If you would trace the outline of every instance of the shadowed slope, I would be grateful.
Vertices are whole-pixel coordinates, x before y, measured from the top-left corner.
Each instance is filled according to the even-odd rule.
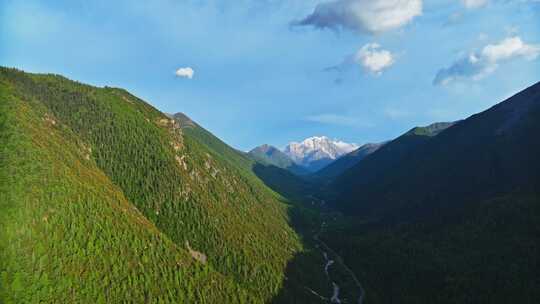
[[[323,238],[330,246],[334,247],[360,278],[366,289],[366,303],[537,303],[540,296],[539,266],[540,248],[540,158],[540,140],[540,82],[488,110],[470,117],[430,138],[416,136],[431,133],[416,129],[388,144],[362,161],[343,176],[342,193],[336,205],[354,218],[328,219],[329,228]]]
[[[459,122],[435,136],[424,136],[425,132],[412,130],[414,136],[406,135],[400,138],[407,141],[421,140],[413,149],[390,151],[396,141],[388,144],[362,161],[337,180],[338,186],[341,191],[340,200],[343,207],[350,211],[381,215],[390,214],[403,219],[422,214],[443,212],[458,209],[456,200],[483,200],[515,192],[528,193],[538,191],[540,187],[540,142],[535,139],[540,131],[540,82],[490,109]]]
[[[373,153],[383,146],[386,143],[380,143],[378,144],[366,144],[361,146],[360,148],[341,157],[315,173],[314,172],[314,177],[318,179],[328,180],[332,180],[340,175],[347,170],[353,167],[362,160],[369,155]]]

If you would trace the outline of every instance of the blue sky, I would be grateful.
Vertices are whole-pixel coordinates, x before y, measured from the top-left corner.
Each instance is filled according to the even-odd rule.
[[[536,0],[283,0],[175,0],[121,1],[76,1],[0,0],[0,65],[15,67],[32,72],[52,72],[91,84],[123,87],[165,112],[184,112],[231,145],[245,151],[264,142],[281,147],[287,143],[315,135],[324,135],[359,144],[390,139],[417,125],[461,119],[485,109],[540,80],[540,1]],[[174,74],[179,68],[191,68],[194,73],[190,79],[185,73]]]

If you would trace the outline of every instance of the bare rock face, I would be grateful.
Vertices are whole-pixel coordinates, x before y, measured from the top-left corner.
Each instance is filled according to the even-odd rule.
[[[204,264],[206,264],[207,260],[207,256],[206,255],[202,253],[192,249],[188,241],[186,241],[186,246],[191,256],[196,260]]]

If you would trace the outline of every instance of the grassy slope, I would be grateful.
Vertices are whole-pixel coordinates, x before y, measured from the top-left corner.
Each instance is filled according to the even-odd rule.
[[[175,123],[142,101],[122,90],[109,88],[101,89],[76,83],[55,75],[32,75],[2,68],[2,80],[13,86],[15,95],[24,100],[30,100],[44,107],[57,123],[71,132],[86,143],[88,156],[142,213],[148,219],[178,247],[187,249],[186,242],[194,249],[205,254],[211,266],[226,275],[231,275],[238,284],[257,297],[258,301],[269,301],[281,287],[287,262],[301,247],[299,240],[288,224],[288,207],[280,203],[271,191],[239,172],[235,166],[213,156],[210,150],[189,136],[183,136]]]
[[[47,110],[40,104],[14,96],[12,88],[2,79],[0,83],[0,195],[0,220],[2,227],[0,238],[0,303],[66,303],[87,302],[108,303],[124,301],[135,302],[177,302],[188,301],[212,303],[227,301],[251,301],[246,292],[241,290],[234,282],[206,266],[194,261],[185,250],[179,248],[127,201],[120,188],[98,169],[93,159],[86,159],[87,147],[67,128],[53,121]]]

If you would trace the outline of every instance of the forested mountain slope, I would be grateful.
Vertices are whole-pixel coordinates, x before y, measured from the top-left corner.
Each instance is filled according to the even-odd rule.
[[[459,202],[466,200],[481,200],[518,192],[526,194],[540,192],[540,141],[536,140],[540,130],[540,84],[536,84],[490,109],[459,122],[410,149],[391,151],[396,141],[388,144],[362,161],[337,180],[336,185],[340,190],[339,202],[344,209],[354,212],[379,216],[392,214],[404,219],[421,214],[446,212],[458,208]]]
[[[178,123],[184,134],[190,136],[195,139],[201,144],[205,146],[216,154],[216,155],[237,168],[242,170],[245,173],[250,172],[253,162],[246,153],[237,150],[229,146],[183,113],[177,113],[170,116]]]
[[[253,185],[268,186],[276,192],[276,197],[291,204],[289,215],[291,224],[302,238],[302,250],[297,251],[293,259],[289,260],[285,273],[286,278],[280,292],[270,301],[275,304],[288,303],[304,304],[325,303],[332,297],[333,287],[324,270],[325,260],[319,245],[313,239],[313,235],[320,227],[319,212],[304,208],[308,203],[310,207],[313,200],[312,194],[317,190],[317,185],[309,182],[282,168],[269,164],[256,161],[243,152],[231,147],[183,113],[177,113],[169,116],[178,123],[184,137],[197,142],[208,149],[209,154],[213,157],[228,163],[238,170],[239,174],[251,181]],[[349,297],[355,292],[354,287],[344,285],[349,277],[340,275],[336,281],[343,285],[342,298]],[[338,266],[333,271],[337,272],[342,271]]]
[[[182,113],[173,114],[174,119],[178,122],[185,136],[190,137],[206,147],[212,152],[215,157],[227,162],[238,169],[244,176],[255,184],[259,184],[263,183],[268,187],[280,194],[283,199],[291,201],[302,202],[306,201],[308,196],[314,191],[314,185],[283,168],[262,161],[258,161],[246,153],[237,150],[229,146],[221,140],[195,122],[186,115]]]
[[[256,299],[232,280],[215,271],[212,266],[195,261],[183,246],[174,243],[128,201],[118,186],[98,168],[94,159],[89,157],[92,148],[77,137],[71,130],[54,118],[46,108],[36,100],[23,99],[13,90],[13,84],[7,82],[3,70],[0,82],[0,211],[0,303],[86,303],[90,302],[107,303],[126,301],[135,302],[162,301],[175,302],[192,301],[204,303],[214,303],[222,301],[243,301],[248,303]]]
[[[376,144],[367,144],[363,145],[357,149],[341,157],[336,160],[320,170],[314,173],[314,177],[318,179],[331,180],[339,176],[349,169],[354,166],[366,157],[381,148],[385,143],[378,143]]]
[[[29,74],[12,69],[0,68],[2,103],[1,187],[2,197],[10,198],[2,201],[2,283],[1,287],[3,298],[17,303],[38,300],[57,302],[66,300],[85,301],[100,293],[106,303],[119,298],[142,302],[160,297],[167,300],[214,303],[245,300],[249,302],[267,302],[277,294],[282,286],[287,262],[302,248],[298,237],[289,225],[288,206],[280,202],[275,194],[262,184],[249,178],[228,162],[213,156],[212,151],[189,136],[185,136],[176,122],[124,90],[112,88],[98,88],[70,81],[60,76]],[[115,293],[104,293],[108,284],[112,284]],[[61,286],[52,293],[45,286]],[[35,269],[44,269],[36,274]]]
[[[374,152],[369,154],[354,165],[337,176],[332,182],[330,188],[340,195],[336,202],[338,208],[349,208],[354,209],[358,205],[354,203],[354,197],[350,196],[349,191],[353,191],[360,185],[366,185],[372,183],[377,183],[382,175],[394,172],[395,168],[406,162],[408,157],[414,154],[417,148],[432,140],[438,134],[454,124],[452,123],[435,123],[425,127],[416,127],[395,139],[386,143]]]
[[[540,84],[536,84],[488,110],[457,123],[429,139],[424,139],[411,146],[398,146],[398,161],[392,161],[392,142],[366,158],[343,176],[341,199],[334,203],[352,217],[338,220],[328,219],[329,227],[322,239],[335,248],[360,278],[366,289],[366,303],[536,303],[540,297],[539,265],[540,249],[540,142],[537,135],[540,131]],[[374,160],[391,161],[392,166],[372,168]],[[407,139],[406,135],[397,140]]]

